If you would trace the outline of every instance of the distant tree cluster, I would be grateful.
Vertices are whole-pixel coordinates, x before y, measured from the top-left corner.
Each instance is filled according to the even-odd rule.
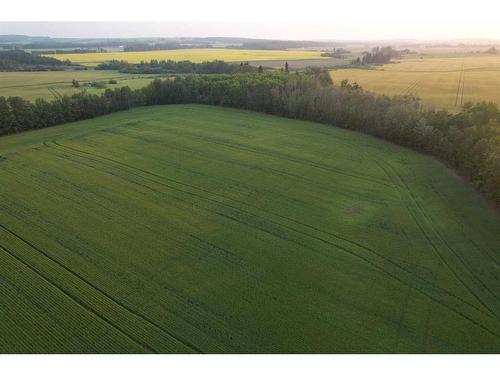
[[[492,47],[490,48],[483,53],[487,54],[491,54],[496,55],[500,53],[495,47]]]
[[[62,61],[49,57],[41,56],[29,53],[19,50],[9,50],[5,51],[0,51],[0,71],[32,71],[55,70],[61,70],[66,66],[72,63],[68,61]]]
[[[106,84],[104,82],[94,81],[86,83],[81,84],[80,82],[74,79],[72,81],[72,85],[74,88],[87,87],[96,88],[101,89],[106,88]],[[109,79],[108,82],[110,84],[118,84],[117,80],[113,79]]]
[[[369,93],[346,83],[336,86],[321,80],[315,74],[235,74],[189,75],[163,80],[157,79],[145,88],[133,90],[127,87],[106,90],[101,96],[83,92],[70,96],[63,96],[51,102],[39,99],[32,103],[18,97],[0,98],[0,133],[4,134],[45,127],[72,121],[85,119],[137,106],[169,104],[194,103],[241,108],[292,118],[308,120],[337,126],[359,131],[438,157],[459,172],[500,206],[500,109],[493,103],[467,104],[459,114],[424,109],[416,98],[409,96],[392,98]]]
[[[371,52],[364,52],[363,55],[352,62],[359,65],[378,64],[386,64],[390,63],[392,58],[400,57],[402,54],[402,52],[396,50],[389,46],[385,47],[377,47],[373,48]]]
[[[231,64],[218,60],[199,63],[194,63],[190,61],[156,60],[154,59],[147,62],[142,62],[138,64],[132,64],[125,61],[112,60],[98,65],[95,69],[100,70],[117,70],[122,73],[137,74],[187,74],[191,73],[196,74],[216,74],[231,73],[254,72],[258,70],[257,68],[252,66],[247,63]]]
[[[323,57],[329,57],[339,59],[344,59],[346,54],[350,54],[352,52],[343,48],[334,48],[331,50],[323,51],[320,56]]]

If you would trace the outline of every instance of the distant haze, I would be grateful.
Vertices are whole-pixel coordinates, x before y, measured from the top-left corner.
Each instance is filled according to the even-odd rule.
[[[78,21],[90,20],[97,21],[126,20],[143,22],[105,22],[91,23],[45,22],[0,23],[0,34],[26,34],[36,36],[68,37],[177,37],[232,36],[273,39],[371,40],[376,39],[417,39],[421,40],[463,38],[479,38],[500,39],[499,5],[497,0],[476,0],[463,7],[460,1],[444,0],[421,0],[417,1],[387,0],[327,1],[311,0],[299,2],[254,0],[250,2],[241,2],[225,0],[202,1],[186,0],[179,2],[144,0],[139,2],[122,0],[119,5],[110,1],[96,0],[85,0],[85,6],[71,7],[67,1],[48,0],[44,1],[2,5],[1,20],[6,21],[35,21],[42,20],[61,21],[65,20]],[[59,7],[51,7],[46,4],[59,3]]]

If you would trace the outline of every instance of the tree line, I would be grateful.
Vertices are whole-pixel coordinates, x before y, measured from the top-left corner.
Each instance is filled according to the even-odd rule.
[[[157,50],[170,50],[183,49],[204,48],[204,49],[208,48],[212,48],[212,44],[207,43],[201,44],[199,43],[195,45],[188,44],[184,44],[172,41],[172,42],[143,43],[136,42],[124,46],[124,52],[152,51]]]
[[[97,48],[84,48],[66,49],[44,50],[37,50],[32,52],[32,54],[41,55],[62,54],[76,54],[97,53],[103,53],[107,52],[107,50],[103,48],[99,47]]]
[[[344,59],[346,54],[350,54],[352,52],[343,48],[333,48],[332,50],[328,50],[322,51],[321,55],[319,56],[324,57],[329,57],[339,59]]]
[[[193,103],[224,106],[252,110],[291,118],[309,120],[363,132],[437,157],[456,170],[500,206],[500,109],[493,103],[467,104],[459,114],[451,114],[445,111],[427,110],[416,98],[409,96],[393,98],[372,94],[345,84],[341,87],[333,86],[325,80],[320,80],[314,75],[274,73],[275,74],[191,75],[164,80],[156,79],[145,88],[134,90],[127,87],[106,90],[102,95],[83,93],[63,97],[51,102],[39,99],[32,103],[18,97],[0,98],[0,134],[12,133],[85,119],[138,106],[151,105]]]
[[[238,42],[240,43],[230,44],[224,48],[231,49],[261,50],[282,50],[295,49],[315,47],[329,47],[333,44],[331,42],[311,41],[278,40],[258,39],[244,39]],[[226,41],[230,43],[232,41],[228,40]],[[233,42],[237,42],[236,40]]]
[[[258,70],[257,68],[252,66],[247,63],[232,64],[219,60],[196,63],[187,60],[185,61],[161,60],[153,59],[149,61],[142,61],[138,64],[133,64],[126,61],[113,60],[99,64],[95,69],[100,70],[117,70],[122,73],[135,74],[219,74],[246,73],[254,72]]]
[[[29,53],[19,50],[7,50],[5,51],[0,51],[0,71],[30,71],[53,70],[61,70],[66,66],[72,63],[68,61],[62,61],[52,58]]]

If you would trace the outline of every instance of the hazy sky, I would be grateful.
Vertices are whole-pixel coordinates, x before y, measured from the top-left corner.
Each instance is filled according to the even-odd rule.
[[[99,23],[95,24],[81,23],[77,24],[57,23],[0,23],[0,34],[21,34],[78,37],[201,36],[235,36],[288,39],[383,39],[406,38],[429,39],[466,38],[500,38],[500,0],[486,0],[463,1],[457,0],[375,0],[371,1],[361,0],[324,1],[316,0],[289,1],[257,0],[184,0],[168,1],[136,0],[132,1],[88,0],[77,2],[65,0],[47,0],[43,1],[25,0],[1,5],[0,21],[148,21],[144,23]]]

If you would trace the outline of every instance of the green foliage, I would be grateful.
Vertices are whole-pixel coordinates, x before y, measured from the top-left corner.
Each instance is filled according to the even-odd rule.
[[[357,82],[355,82],[351,84],[347,79],[345,79],[341,81],[341,88],[345,89],[354,90],[360,90],[362,89]]]
[[[15,120],[13,112],[12,113],[10,105],[8,102],[5,98],[0,96],[0,134],[5,133],[10,133],[14,131],[13,127],[14,121]]]
[[[311,66],[304,69],[303,73],[306,75],[312,76],[320,82],[329,85],[333,84],[333,81],[330,74],[329,70],[325,68],[323,68],[316,66]]]
[[[85,353],[199,352],[216,353],[471,353],[500,351],[499,255],[500,218],[478,194],[436,160],[364,135],[330,126],[233,109],[195,105],[145,107],[81,122],[0,138],[0,296],[0,352]],[[315,86],[310,80],[286,80],[280,76],[259,75],[260,79],[215,76],[154,83],[158,98],[174,100],[167,92],[175,88],[182,101],[215,90],[213,100],[245,99],[249,107],[255,94],[280,91],[266,99],[274,103],[267,109],[292,114],[301,98],[293,96],[302,85]],[[126,108],[132,91],[109,91],[102,97],[84,95],[60,104],[72,117],[101,103]],[[331,98],[346,102],[364,101],[369,112],[372,101],[362,94],[337,89]],[[384,108],[402,121],[405,106]],[[308,116],[320,107],[310,107],[295,115]],[[340,111],[333,102],[332,114]]]

